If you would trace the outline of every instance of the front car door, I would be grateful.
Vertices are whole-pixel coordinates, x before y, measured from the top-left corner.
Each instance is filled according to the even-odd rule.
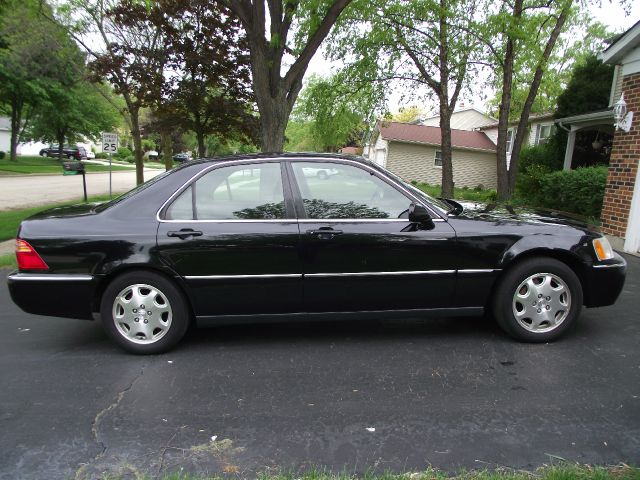
[[[407,220],[410,203],[418,201],[410,190],[372,167],[360,162],[344,160],[290,160],[288,165],[300,223],[305,307],[308,312],[339,312],[431,309],[452,307],[455,282],[455,232],[448,223],[434,212],[433,229],[423,229]]]
[[[188,285],[196,316],[201,317],[225,315],[268,314],[292,313],[301,311],[301,290],[302,274],[299,256],[299,231],[290,195],[281,162],[276,160],[258,163],[227,162],[209,167],[175,194],[160,212],[157,245],[160,255]]]

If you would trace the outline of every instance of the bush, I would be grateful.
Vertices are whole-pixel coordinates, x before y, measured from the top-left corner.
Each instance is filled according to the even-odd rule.
[[[129,163],[135,163],[135,157],[132,155],[128,155],[130,156],[122,157],[121,156],[121,160],[123,160]]]
[[[115,155],[117,157],[126,160],[127,157],[133,156],[133,153],[130,149],[126,147],[120,147]]]
[[[545,144],[543,145],[535,145],[537,146],[523,148],[520,154],[519,167],[521,171],[526,171],[529,167],[534,165],[546,167],[549,170],[559,170],[563,168],[564,159],[559,157],[554,149],[549,146],[549,144]]]
[[[601,211],[608,170],[606,166],[580,168],[575,170],[547,171],[542,167],[529,168],[527,173],[526,180],[521,180],[518,185],[519,195],[528,205],[555,209],[585,216],[599,218]]]
[[[104,152],[99,152],[95,154],[95,158],[98,159],[106,159],[108,158],[108,154]]]
[[[5,158],[5,154],[6,155],[4,151],[0,151],[0,160]]]

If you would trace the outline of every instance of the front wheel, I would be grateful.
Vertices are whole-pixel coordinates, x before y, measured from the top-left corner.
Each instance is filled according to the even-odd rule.
[[[572,269],[562,262],[551,258],[542,257],[528,259],[516,265],[508,271],[497,286],[493,301],[493,312],[500,326],[510,335],[519,340],[531,342],[545,342],[554,340],[562,335],[575,321],[579,315],[583,301],[583,294],[580,281]]]
[[[109,284],[103,295],[101,303],[101,318],[103,327],[109,336],[121,347],[129,352],[137,354],[153,354],[166,352],[177,344],[186,333],[190,320],[189,310],[183,295],[173,283],[161,275],[151,272],[131,272],[118,277]]]

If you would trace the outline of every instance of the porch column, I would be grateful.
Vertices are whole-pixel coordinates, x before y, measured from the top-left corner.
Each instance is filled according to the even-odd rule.
[[[570,130],[568,134],[568,138],[567,143],[565,154],[563,169],[566,170],[570,170],[571,168],[572,159],[574,151],[575,144],[576,130],[574,126],[572,125]]]

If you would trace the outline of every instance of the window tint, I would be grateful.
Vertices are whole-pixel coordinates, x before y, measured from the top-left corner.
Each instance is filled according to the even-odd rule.
[[[280,163],[266,163],[265,164],[239,165],[219,168],[211,171],[199,179],[173,202],[167,211],[166,218],[186,220],[271,219],[286,218]]]
[[[326,219],[350,218],[354,219],[377,218],[407,218],[409,205],[411,201],[393,187],[367,171],[357,167],[335,163],[293,162],[293,169],[301,194],[307,218]]]

